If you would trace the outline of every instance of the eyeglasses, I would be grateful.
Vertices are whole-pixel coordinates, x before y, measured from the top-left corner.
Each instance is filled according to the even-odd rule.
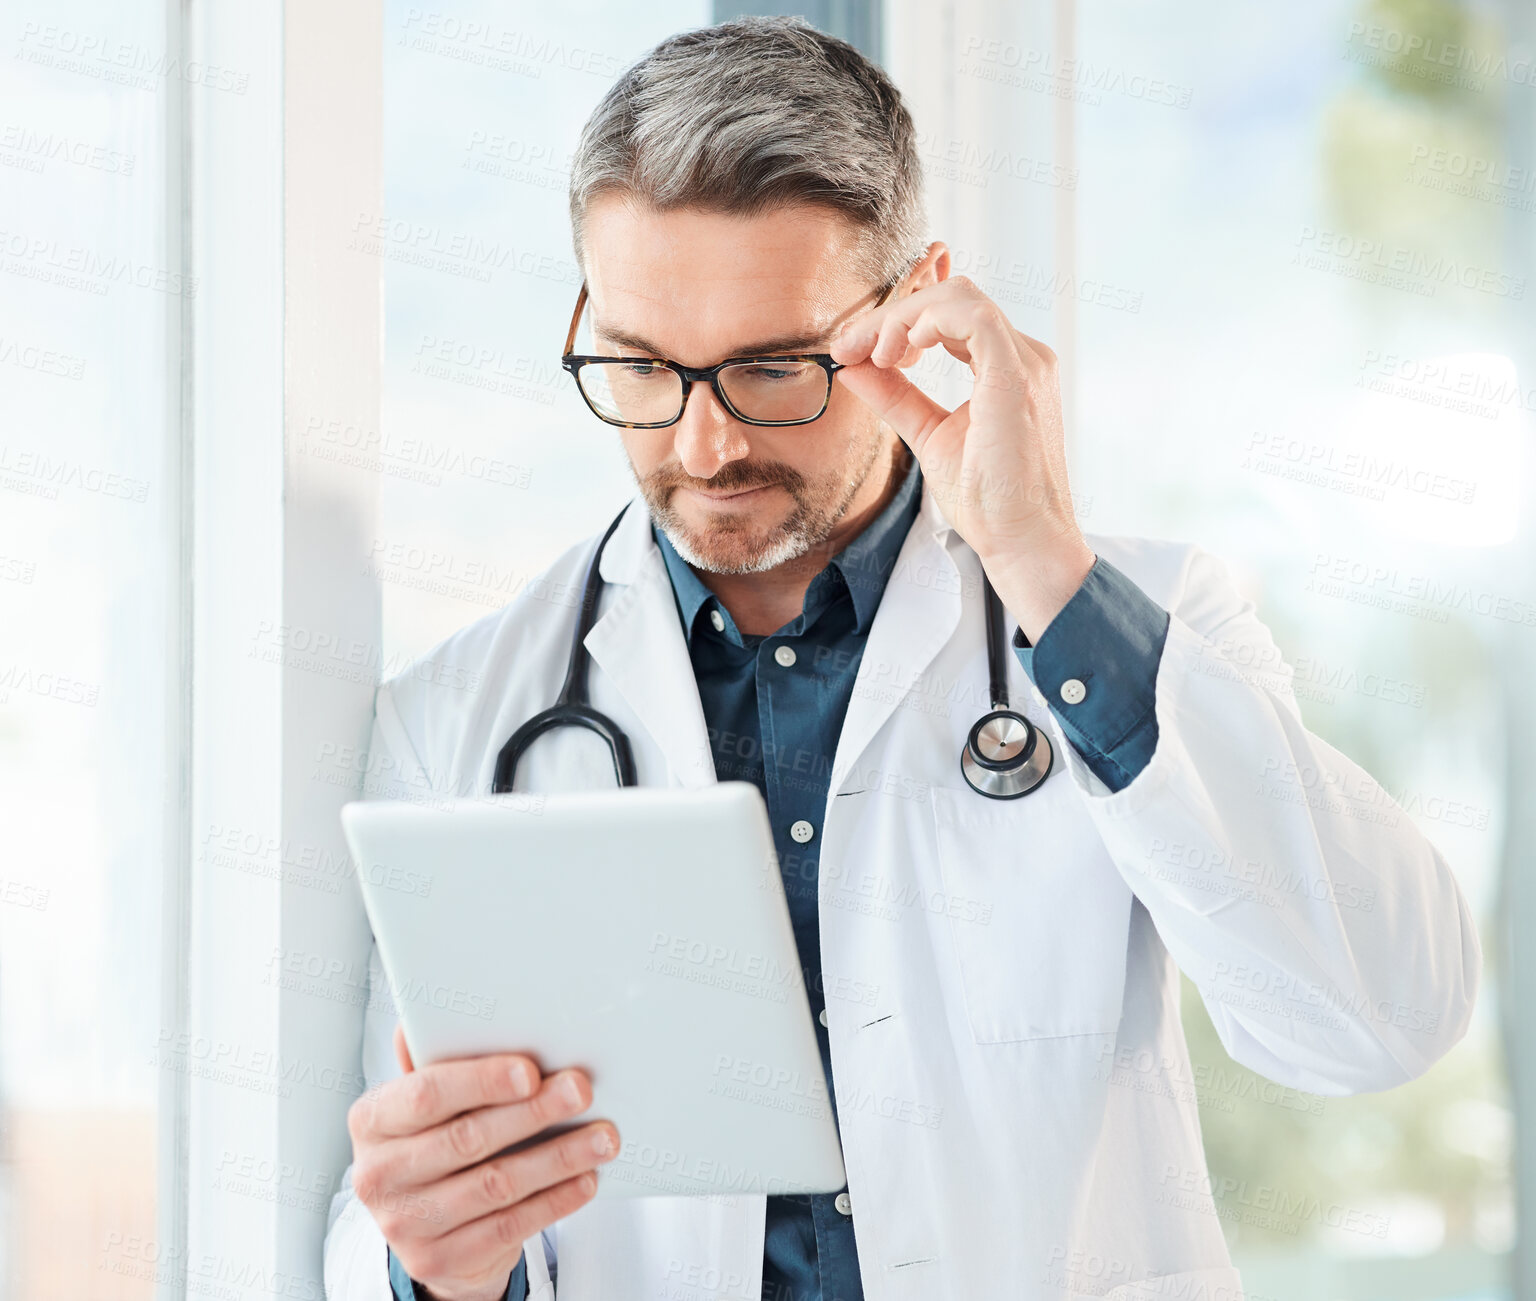
[[[572,374],[588,407],[603,421],[623,427],[643,429],[668,427],[680,420],[693,382],[708,382],[720,403],[740,422],[761,426],[791,426],[813,422],[823,415],[829,403],[833,373],[845,367],[826,352],[728,358],[712,367],[690,368],[665,358],[576,355],[571,351],[588,292],[583,281],[560,362]],[[873,306],[879,307],[900,279],[883,286]]]

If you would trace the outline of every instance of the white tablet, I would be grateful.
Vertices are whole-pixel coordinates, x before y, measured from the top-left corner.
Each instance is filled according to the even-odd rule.
[[[644,788],[545,796],[521,794],[427,804],[369,801],[346,804],[341,814],[367,911],[412,1059],[418,1065],[500,1051],[528,1052],[546,1072],[580,1065],[592,1078],[593,1104],[565,1128],[608,1118],[620,1134],[620,1153],[599,1168],[598,1196],[833,1192],[846,1186],[843,1162],[763,798],[750,782],[725,782],[699,790]]]

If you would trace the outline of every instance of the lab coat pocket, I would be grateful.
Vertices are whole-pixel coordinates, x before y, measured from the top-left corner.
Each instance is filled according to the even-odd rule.
[[[932,802],[946,906],[972,1034],[979,1044],[1115,1032],[1121,1019],[1132,895],[1064,782],[1053,788],[1047,783],[1037,794],[999,802],[965,789],[932,788]]]

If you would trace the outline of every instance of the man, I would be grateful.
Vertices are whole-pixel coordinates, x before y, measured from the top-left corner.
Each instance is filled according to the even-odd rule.
[[[355,1158],[331,1214],[325,1273],[333,1297],[620,1301],[637,1298],[1239,1298],[1206,1176],[1178,1009],[1178,969],[1196,982],[1230,1054],[1279,1082],[1325,1094],[1387,1088],[1420,1074],[1464,1034],[1482,961],[1468,908],[1441,856],[1358,767],[1303,726],[1273,639],[1215,558],[1193,545],[1083,533],[1070,506],[1054,353],[1018,331],[925,232],[912,125],[893,85],[850,47],[791,19],[742,19],[666,41],[617,82],[587,124],[572,170],[570,211],[595,350],[577,375],[587,405],[614,424],[641,491],[603,553],[603,611],[589,636],[592,700],[630,733],[642,785],[754,780],[767,803],[847,1164],[848,1188],[828,1196],[593,1199],[593,1171],[624,1139],[599,1120],[505,1158],[494,1153],[586,1110],[591,1086],[578,1070],[541,1075],[518,1053],[412,1069],[385,997],[370,1007],[363,1054],[369,1089],[349,1115]],[[409,672],[379,688],[370,770],[379,796],[489,791],[499,746],[557,692],[576,615],[570,600],[594,544],[588,539],[562,555],[532,592],[456,634],[427,658],[480,675],[475,694],[432,685],[454,675]],[[1010,692],[1054,746],[1059,770],[1025,799],[987,801],[962,781],[957,757],[987,698],[983,575],[1008,611],[1015,655]],[[517,789],[612,785],[607,757],[569,730],[529,751]],[[946,412],[900,373],[936,346],[971,368],[971,400]],[[685,381],[679,369],[780,357]],[[1281,873],[1296,889],[1231,888]]]

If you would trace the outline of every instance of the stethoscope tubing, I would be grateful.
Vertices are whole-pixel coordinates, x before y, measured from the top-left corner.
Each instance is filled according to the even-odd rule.
[[[1014,799],[1038,787],[1054,767],[1052,748],[1043,731],[1009,706],[1006,669],[1004,610],[1000,599],[984,573],[984,598],[991,711],[972,727],[961,757],[961,773],[968,785],[986,798]],[[620,511],[598,542],[585,573],[577,621],[573,631],[566,675],[555,704],[521,724],[499,751],[493,777],[492,794],[512,792],[517,768],[524,754],[539,737],[560,727],[577,726],[598,734],[609,749],[619,787],[638,785],[630,740],[617,723],[588,703],[587,686],[590,656],[584,642],[594,623],[604,581],[600,571],[602,553],[632,501]],[[1022,728],[1026,743],[1003,758],[986,756],[979,740],[988,724],[1016,734]]]

